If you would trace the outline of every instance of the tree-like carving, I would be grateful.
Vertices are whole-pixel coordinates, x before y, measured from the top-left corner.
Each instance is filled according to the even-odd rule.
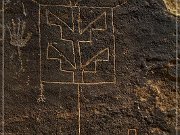
[[[59,48],[55,46],[60,46],[60,44],[54,43],[49,43],[48,48],[48,54],[47,58],[50,59],[58,59],[62,61],[66,61],[67,64],[68,62],[69,68],[64,70],[61,64],[59,69],[67,71],[72,71],[74,74],[74,79],[75,83],[83,83],[83,73],[86,67],[90,65],[92,62],[103,61],[108,61],[109,53],[109,48],[105,47],[99,48],[99,50],[95,52],[91,58],[85,62],[81,62],[83,61],[81,57],[82,55],[80,44],[87,43],[90,45],[92,44],[92,31],[103,31],[107,29],[106,20],[106,12],[103,12],[92,21],[84,28],[82,28],[82,20],[80,14],[80,8],[78,7],[73,7],[73,6],[69,9],[71,9],[72,15],[72,26],[70,26],[65,22],[58,16],[47,9],[46,11],[47,23],[50,26],[55,26],[59,27],[61,32],[60,39],[66,42],[71,42],[72,46],[71,45],[73,52],[73,58],[68,56],[67,52],[63,52],[63,50],[61,49],[57,49]],[[96,23],[97,25],[99,20],[103,20],[104,26],[101,26],[104,28],[96,28]],[[60,54],[55,56],[51,56],[56,53]]]
[[[113,16],[113,8],[109,7],[97,7],[77,6],[76,2],[73,6],[71,2],[70,6],[68,5],[39,5],[39,15],[40,55],[40,97],[38,98],[38,102],[45,102],[45,84],[70,84],[77,85],[77,90],[78,124],[78,134],[80,135],[81,131],[80,125],[81,104],[80,98],[82,89],[81,85],[112,83],[113,85],[116,81],[115,72],[115,42]]]
[[[72,3],[69,5],[39,5],[39,22],[40,63],[40,97],[38,100],[40,103],[45,101],[44,91],[45,84],[78,84],[78,95],[80,95],[80,85],[82,84],[86,85],[90,84],[94,84],[115,83],[115,39],[114,35],[113,14],[113,8],[109,7],[92,7],[72,5]]]

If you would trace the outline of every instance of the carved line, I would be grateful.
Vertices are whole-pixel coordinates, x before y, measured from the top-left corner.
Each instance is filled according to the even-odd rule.
[[[85,66],[84,64],[83,66],[81,62],[81,66],[84,67],[85,67],[90,64],[93,60],[95,58],[99,55],[103,53],[104,51],[108,50],[108,60],[96,60],[95,63],[95,71],[84,71],[83,69],[83,77],[81,78],[84,78],[84,73],[97,73],[97,62],[100,61],[109,61],[110,55],[109,48],[105,48],[105,49],[101,51],[92,58],[87,62],[86,62]],[[114,52],[113,50],[114,54],[113,53],[114,58],[114,68],[113,68],[115,76],[114,75],[114,80],[115,82],[112,83],[116,83],[116,65],[115,66],[116,60],[116,51],[115,46],[116,48],[115,41],[115,37],[114,33],[115,34],[114,19],[114,8],[111,8],[112,21],[113,35],[113,36]],[[89,26],[90,26],[94,23],[93,22],[95,22],[101,17],[104,15],[105,15],[105,26],[106,28],[104,29],[92,29],[92,31],[98,30],[103,31],[107,29],[107,16],[106,12],[102,13],[99,17],[98,15],[98,19],[96,19],[92,22],[85,28],[87,30]],[[86,41],[80,41],[80,43],[83,42],[88,42]],[[89,42],[92,44],[92,41]],[[81,52],[80,53],[81,55]]]
[[[83,70],[83,73],[97,73],[97,62],[102,61],[110,61],[108,60],[98,60],[94,61],[95,63],[95,70],[93,71],[89,71]],[[108,52],[110,51],[109,50],[107,47],[106,49],[102,50],[103,52],[102,53],[107,50],[108,50]],[[88,65],[83,66],[86,67]],[[108,55],[110,54],[108,53]],[[108,57],[109,60],[109,56]],[[93,61],[93,60],[92,59],[92,61]]]
[[[81,25],[82,19],[81,21],[81,16],[80,11],[81,13],[80,8],[79,6],[78,8],[78,28],[80,35],[81,33]]]
[[[43,86],[42,75],[42,52],[41,48],[42,50],[41,45],[41,27],[40,29],[41,21],[41,5],[39,5],[39,7],[38,18],[39,16],[38,21],[39,36],[39,41],[40,55],[39,56],[40,60],[40,64],[39,62],[40,66],[39,64],[40,68],[40,73],[39,77],[40,81],[39,79],[40,83],[40,96],[37,101],[40,102],[40,101],[44,102],[45,98],[43,93],[44,91],[44,86],[43,88],[44,84]]]
[[[23,13],[26,17],[27,15],[26,10],[23,2],[22,1]]]
[[[51,24],[49,21],[47,12],[46,11],[46,16],[47,20],[46,20],[48,25],[52,26],[50,25],[54,26],[58,26],[60,29],[60,34],[61,32],[60,39],[64,41],[71,42],[72,46],[73,46],[73,41],[65,39],[63,39],[63,35],[62,26],[54,24]],[[69,26],[68,28],[70,28],[70,31],[71,29],[73,33],[74,31],[74,21],[72,21],[73,25],[73,29],[72,30]],[[74,55],[75,55],[75,51],[73,47],[73,56]],[[74,58],[74,63],[77,64],[75,62],[75,57]],[[74,20],[74,18],[72,14],[73,19],[71,20]],[[75,64],[75,68],[76,66]],[[58,17],[57,16],[57,18],[58,18]],[[59,19],[60,19],[60,18],[59,17]],[[65,23],[65,22],[64,21],[64,23]],[[68,25],[67,24],[67,26],[68,26]]]
[[[71,5],[53,5],[53,4],[46,5],[46,4],[41,4],[36,1],[36,0],[32,0],[35,3],[42,6],[64,6],[64,7],[70,7]],[[90,8],[115,8],[124,4],[127,3],[127,0],[121,4],[119,5],[117,5],[115,7],[90,7]],[[77,5],[82,0],[78,1],[75,3],[75,6],[72,7],[79,7]],[[88,8],[88,6],[83,6],[83,7],[87,7]],[[71,1],[70,1],[70,4],[71,4]],[[81,6],[82,7],[82,6]]]
[[[89,60],[87,61],[85,65],[82,65],[82,67],[86,67],[87,66],[97,57],[101,54],[105,52],[106,51],[108,51],[108,59],[106,60],[97,60],[94,62],[103,61],[109,61],[110,54],[109,53],[109,48],[106,48],[102,50],[95,55]]]
[[[178,74],[179,70],[178,72],[179,68],[179,55],[178,57],[179,53],[179,29],[178,14],[178,8],[179,4],[178,6],[179,3],[178,2],[180,1],[176,0],[175,4],[176,2],[176,57],[175,55],[176,59],[176,87],[175,85],[176,89],[176,127],[180,126],[179,125],[179,116],[178,118],[179,112],[179,92],[178,94],[179,90],[179,72]],[[176,130],[176,135],[178,135],[178,132],[180,131]]]
[[[51,44],[53,43],[48,43],[47,52],[46,59],[47,59],[51,60],[49,59],[56,60],[60,60],[57,58],[49,58],[49,51],[48,53],[49,47],[55,48],[54,49],[60,54],[59,50],[55,47]],[[67,61],[75,70],[77,68],[75,67],[74,66],[65,56],[61,55],[60,56],[64,58],[66,62]],[[65,69],[64,71],[66,71]],[[68,70],[67,72],[69,72]]]
[[[65,5],[56,5],[48,4],[50,5],[43,4],[39,4],[42,6],[47,7],[54,6],[67,7],[72,8],[70,7],[77,8],[79,7],[84,8],[93,8],[91,9],[96,8],[94,9],[98,8],[103,9],[108,9],[113,8],[111,7],[98,7],[88,6],[90,7],[86,6],[79,6]],[[119,5],[116,6],[116,7],[112,7],[114,8],[118,7]]]
[[[72,47],[73,45],[73,41],[71,40],[63,39],[63,35],[62,26],[54,24],[51,24],[49,21],[48,13],[50,12],[47,12],[47,9],[46,11],[46,20],[48,25],[51,26],[51,25],[54,26],[58,26],[60,29],[60,34],[61,32],[60,37],[60,39],[64,41],[71,42]],[[73,9],[72,11],[72,17],[73,29],[72,29],[63,21],[55,15],[52,13],[51,14],[53,15],[66,25],[73,33],[74,31],[74,24]],[[75,80],[74,72],[72,71],[63,70],[60,66],[60,70],[66,72],[71,72],[73,75],[73,84]],[[72,67],[76,69],[76,67],[75,56],[74,59],[75,66],[69,61],[64,57],[68,62],[69,63],[70,63]],[[73,55],[75,55],[75,51],[73,46],[72,49],[73,47]],[[59,58],[58,60],[60,61],[60,65],[63,65],[61,64],[62,62]],[[54,48],[60,53],[55,47],[51,45],[53,48]],[[47,55],[48,53],[48,47],[47,49]],[[48,54],[46,57],[48,58]],[[50,58],[50,59],[54,59],[53,58]],[[54,58],[55,59],[56,59],[58,58]]]
[[[80,98],[80,94],[81,90],[80,92],[81,88],[79,83],[78,86],[78,131],[79,135],[81,134],[81,109]]]
[[[57,58],[49,58],[49,54],[48,49],[49,47],[53,47],[58,53],[60,53],[58,49],[51,44],[48,43],[48,46],[46,51],[47,51],[46,59],[47,59],[51,60],[49,59],[54,60],[58,60],[60,63],[60,71],[67,72],[68,73],[72,73],[73,75],[73,82],[75,81],[74,77],[75,79],[74,74],[76,74],[72,71],[63,70],[61,66],[62,64],[62,60]],[[64,57],[67,62],[75,69],[75,68],[69,60],[67,60],[67,58],[61,55],[60,56]]]
[[[59,20],[61,22],[67,26],[73,33],[74,31],[74,27],[73,29],[66,23],[54,14],[52,13],[48,10],[46,10],[46,16],[48,24],[59,26],[61,25],[58,25],[49,23],[49,19],[48,21],[49,16],[48,18],[49,13]],[[71,22],[74,23],[74,22],[75,21]],[[72,20],[74,20],[73,18]],[[73,13],[73,10],[72,11]],[[73,24],[73,26],[74,26],[74,25]]]
[[[83,30],[81,30],[81,34],[83,34],[89,27],[103,16],[105,16],[105,26],[106,28],[104,29],[91,29],[94,30],[98,30],[103,31],[107,29],[107,23],[106,17],[106,15],[107,17],[106,12],[103,13],[95,19],[95,20],[88,24],[88,26]]]
[[[72,10],[71,14],[73,27],[73,31],[75,31],[74,20],[74,13],[72,5],[72,2],[70,0],[71,12]]]
[[[92,31],[103,31],[107,30],[107,14],[108,13],[104,12],[95,19],[95,20],[88,24],[88,26],[82,30],[80,26],[82,25],[82,22],[80,16],[80,11],[81,13],[80,8],[81,7],[78,7],[79,13],[78,23],[79,33],[82,34],[95,22],[101,18],[103,16],[105,16],[105,29],[96,29],[92,28]],[[71,16],[72,14],[72,20],[73,28],[72,28],[65,22],[58,17],[54,14],[47,10],[46,11],[46,15],[48,24],[59,26],[61,25],[59,25],[49,23],[48,16],[49,13],[53,15],[55,17],[61,22],[67,26],[73,33],[75,29],[74,28],[74,17],[73,13],[74,15],[73,6],[70,6],[72,10]]]
[[[5,84],[4,76],[5,78],[4,74],[5,76],[4,70],[5,66],[4,61],[5,63],[5,44],[4,40],[5,36],[5,24],[4,26],[5,22],[4,19],[5,15],[4,17],[5,6],[5,2],[6,1],[2,0],[2,135],[6,134],[5,133],[5,104],[4,106],[5,98],[5,88],[4,84]]]
[[[114,8],[111,8],[112,16],[112,21],[113,35],[113,40],[114,44],[113,42],[114,46],[114,55],[113,53],[114,57],[114,70],[115,78],[114,79],[116,83],[116,43],[115,32],[114,19]]]
[[[48,17],[49,19],[48,14],[48,12],[46,12],[46,14],[47,24],[51,26],[51,25],[54,26],[58,26],[60,29],[60,34],[61,32],[60,39],[64,41],[71,42],[72,46],[73,46],[73,41],[71,40],[63,39],[63,35],[62,26],[54,24],[52,24],[50,23]],[[73,25],[73,29],[70,28],[66,23],[59,18],[53,14],[53,15],[61,21],[65,23],[63,24],[66,24],[67,27],[73,32],[74,32],[74,22],[73,9],[72,11],[72,18],[73,22],[72,20]],[[75,80],[74,72],[72,71],[61,70],[63,69],[61,67],[60,70],[65,72],[69,72],[73,73],[73,84]],[[72,65],[70,66],[74,66],[72,67],[76,69],[76,67],[75,56],[74,59],[75,66],[73,65],[72,64],[69,60],[69,63]],[[75,52],[74,51],[75,51],[74,48],[75,47],[72,47],[73,49],[73,55],[75,55]],[[60,59],[60,66],[62,62]],[[47,55],[48,53],[48,47],[47,49]],[[53,47],[59,52],[54,46]],[[56,59],[58,58],[53,58]],[[51,59],[53,59],[52,57]]]
[[[9,133],[5,132],[7,133],[1,132],[0,133],[2,135],[31,135],[31,133],[19,133],[21,132],[15,133]]]
[[[51,84],[74,84],[87,85],[92,85],[105,84],[114,84],[117,82],[113,81],[109,82],[105,82],[91,83],[77,83],[73,82],[75,83],[71,82],[52,82],[46,81],[42,81],[42,83]]]
[[[37,0],[32,0],[33,2],[39,5],[44,6],[57,6],[70,7],[79,7],[79,6],[78,6],[76,5],[80,2],[75,3],[75,5],[74,6],[70,5],[60,5],[56,4],[58,5],[48,4],[49,5],[45,4],[41,4],[36,1]],[[100,7],[86,6],[80,6],[81,7],[86,8],[105,8],[103,9],[108,8],[113,8],[114,9],[127,3],[127,0],[123,0],[125,1],[121,4],[116,5],[115,7],[111,7],[105,6]]]

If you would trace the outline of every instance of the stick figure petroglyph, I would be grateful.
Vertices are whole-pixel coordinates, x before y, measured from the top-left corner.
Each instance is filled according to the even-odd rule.
[[[21,71],[22,69],[24,71],[23,67],[22,56],[21,48],[26,46],[28,41],[31,39],[32,33],[27,33],[27,35],[24,39],[24,34],[26,26],[26,23],[25,22],[20,20],[21,19],[18,19],[18,23],[14,23],[16,22],[12,19],[12,27],[9,26],[11,25],[7,25],[8,31],[9,29],[10,37],[10,44],[17,47],[18,49],[18,53],[21,66]]]

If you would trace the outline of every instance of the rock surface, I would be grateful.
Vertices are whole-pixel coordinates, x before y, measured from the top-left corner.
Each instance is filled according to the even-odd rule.
[[[80,130],[80,135],[175,135],[176,131],[176,105],[177,101],[176,97],[175,76],[176,40],[176,21],[179,26],[179,18],[167,10],[166,6],[163,0],[90,0],[80,0],[77,6],[98,7],[108,7],[113,8],[114,31],[116,47],[115,46],[116,61],[115,66],[116,80],[115,84],[80,85],[78,92],[78,84],[63,84],[43,83],[41,87],[40,73],[40,53],[41,49],[39,45],[39,4],[54,5],[70,5],[70,2],[65,0],[41,0],[37,1],[33,0],[6,0],[4,10],[4,32],[5,36],[4,43],[4,51],[0,53],[2,57],[4,52],[4,88],[5,125],[4,123],[5,134],[20,135],[78,135]],[[107,69],[111,63],[101,67],[103,73],[94,81],[103,80],[108,80],[104,76],[114,73]],[[54,74],[49,73],[49,77],[59,78],[56,68],[57,63],[51,67]],[[46,38],[53,39],[58,37],[58,31],[53,31],[54,37],[44,34]],[[65,21],[69,19],[67,15],[69,10],[65,10],[62,15]],[[39,95],[44,96],[44,102],[37,102]],[[103,39],[110,39],[111,33],[106,32],[107,37]],[[101,21],[94,26],[103,26]],[[17,32],[20,19],[20,33]],[[100,33],[96,38],[104,38]],[[75,5],[77,1],[72,1],[71,5]],[[89,23],[90,20],[81,18]],[[87,55],[90,55],[90,51],[87,51]],[[48,73],[48,67],[44,67]],[[13,34],[13,25],[15,29]],[[0,61],[3,61],[1,56]]]

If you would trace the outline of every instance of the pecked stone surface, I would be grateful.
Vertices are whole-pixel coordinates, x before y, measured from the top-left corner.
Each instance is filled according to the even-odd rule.
[[[4,43],[4,50],[1,54],[1,57],[4,52],[4,89],[5,125],[4,123],[5,134],[22,135],[78,135],[80,130],[80,135],[175,135],[176,113],[176,105],[175,68],[174,62],[176,55],[176,16],[169,11],[163,0],[129,0],[125,1],[121,0],[81,0],[77,5],[87,7],[108,7],[113,8],[113,22],[114,26],[116,63],[115,64],[116,84],[80,84],[78,92],[78,84],[63,84],[43,83],[45,102],[36,102],[43,87],[40,87],[41,80],[39,79],[41,74],[40,61],[40,50],[39,37],[41,33],[39,30],[39,4],[48,5],[70,5],[69,1],[63,0],[46,1],[42,0],[5,0],[4,19],[5,27],[4,32],[5,36]],[[111,70],[113,62],[104,66],[99,66],[98,69],[102,70],[99,76],[92,81],[109,80],[106,75],[113,74]],[[59,76],[56,62],[48,66],[43,67],[50,78],[57,79],[71,76]],[[102,38],[104,46],[109,43],[107,39],[112,36],[111,26],[107,28],[111,29],[107,33],[104,39],[103,34],[99,34],[92,36],[93,40]],[[59,41],[58,30],[51,30],[48,35],[43,34],[50,40],[55,38]],[[59,12],[65,21],[69,24],[68,8],[63,12]],[[20,30],[23,30],[23,22],[25,22],[24,33],[17,36],[18,24],[20,19]],[[104,25],[102,18],[94,27],[102,28]],[[93,10],[86,13],[90,13],[96,17],[96,13],[102,12]],[[87,51],[87,56],[96,51],[97,47],[92,51]],[[91,22],[87,16],[86,21],[82,16],[82,21]],[[47,31],[49,27],[45,27],[43,23],[43,30]],[[72,1],[71,5],[75,5],[77,1]],[[15,27],[16,33],[13,33],[13,26]],[[179,17],[177,17],[177,22],[179,25]],[[93,64],[87,68],[92,69]],[[54,8],[52,12],[56,12],[56,8]],[[104,59],[103,55],[98,59]],[[64,67],[68,67],[65,62]],[[0,28],[2,32],[2,24]],[[42,42],[46,42],[46,38]],[[16,42],[17,37],[19,42]],[[18,45],[20,46],[18,51]]]

